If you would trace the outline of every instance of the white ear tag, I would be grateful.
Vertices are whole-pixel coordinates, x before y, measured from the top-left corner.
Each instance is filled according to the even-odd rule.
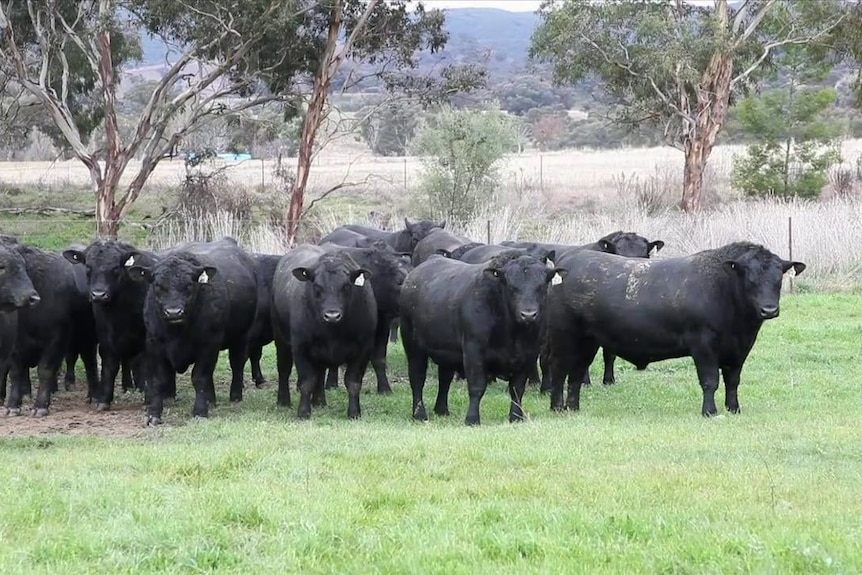
[[[129,267],[133,266],[135,262],[134,260],[134,256],[130,256],[126,262],[124,263],[124,267]]]
[[[546,267],[549,269],[553,269],[557,266],[555,266],[555,262],[551,259],[547,259],[546,262]]]
[[[209,280],[209,277],[206,271],[204,270],[200,275],[198,279],[198,283],[205,284],[207,284]]]
[[[359,274],[353,282],[355,286],[362,287],[365,285],[365,278],[364,274]]]
[[[559,273],[555,273],[551,281],[551,284],[555,286],[560,285],[563,281],[563,279]]]

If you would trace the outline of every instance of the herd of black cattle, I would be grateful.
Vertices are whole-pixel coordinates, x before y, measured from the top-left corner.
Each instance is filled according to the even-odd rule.
[[[38,384],[32,415],[47,416],[61,365],[66,361],[65,388],[74,384],[76,359],[80,356],[86,371],[89,398],[99,411],[111,408],[116,378],[122,367],[122,389],[144,391],[148,424],[161,423],[164,398],[176,397],[176,374],[190,370],[195,394],[193,416],[205,416],[216,399],[213,376],[220,352],[228,349],[231,370],[230,401],[242,401],[244,366],[249,359],[256,386],[265,383],[260,364],[263,346],[276,342],[279,405],[291,406],[289,379],[294,364],[298,375],[299,418],[309,418],[312,406],[325,405],[325,388],[337,387],[340,366],[349,395],[348,417],[359,418],[361,382],[370,361],[380,394],[392,392],[386,371],[386,346],[400,334],[407,360],[414,419],[427,420],[423,391],[429,360],[438,366],[439,386],[434,413],[448,416],[448,390],[456,374],[465,379],[470,393],[466,424],[479,424],[479,405],[488,384],[497,378],[509,381],[510,422],[524,419],[521,403],[528,380],[539,384],[551,396],[551,410],[578,410],[581,385],[589,384],[589,367],[601,346],[605,363],[603,383],[614,384],[613,362],[617,355],[644,370],[650,362],[692,356],[703,393],[702,414],[717,414],[714,396],[723,375],[728,412],[739,412],[737,393],[742,368],[763,322],[778,315],[783,273],[802,273],[806,264],[785,260],[761,246],[742,241],[683,257],[649,260],[665,243],[618,231],[584,246],[513,242],[488,246],[448,232],[444,223],[405,221],[405,229],[393,233],[356,225],[341,226],[314,244],[301,245],[282,255],[248,254],[231,238],[205,243],[188,243],[163,251],[147,251],[117,240],[100,240],[57,253],[25,245],[12,236],[0,236],[0,391],[9,415],[20,415],[23,396],[31,393],[30,368],[37,367]],[[97,349],[102,371],[97,373]]]

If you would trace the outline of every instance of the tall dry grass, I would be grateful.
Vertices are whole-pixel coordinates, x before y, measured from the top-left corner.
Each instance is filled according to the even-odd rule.
[[[792,258],[807,264],[807,269],[794,284],[801,289],[822,290],[848,290],[862,287],[862,199],[836,197],[830,200],[817,202],[770,200],[725,202],[701,214],[689,215],[674,211],[655,213],[630,205],[593,212],[581,212],[560,216],[516,206],[491,207],[472,221],[446,226],[475,241],[497,243],[506,240],[528,240],[576,245],[590,243],[611,232],[621,230],[636,232],[652,240],[662,239],[666,247],[654,257],[661,258],[680,256],[738,241],[750,241],[762,244],[785,259],[791,257],[790,230],[792,225]],[[229,213],[221,212],[208,217],[171,222],[152,232],[151,241],[153,248],[162,248],[188,241],[205,241],[231,235],[251,253],[285,253],[281,234],[265,223],[238,220]],[[312,237],[320,237],[340,225],[347,223],[374,225],[379,223],[369,211],[351,208],[345,211],[319,210],[310,225],[315,228]],[[404,215],[392,213],[392,227],[400,228]]]

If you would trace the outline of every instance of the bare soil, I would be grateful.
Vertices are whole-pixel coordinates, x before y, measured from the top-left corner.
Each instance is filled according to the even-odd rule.
[[[146,427],[141,393],[118,394],[110,411],[97,412],[94,405],[87,403],[85,390],[68,391],[60,391],[54,394],[51,401],[50,414],[46,417],[31,417],[32,398],[25,396],[21,416],[7,416],[5,407],[0,407],[0,438],[63,434],[111,437],[137,437],[152,433],[154,429]]]

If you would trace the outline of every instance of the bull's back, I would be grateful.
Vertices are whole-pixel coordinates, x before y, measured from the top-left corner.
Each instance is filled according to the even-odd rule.
[[[406,315],[412,331],[416,332],[428,348],[457,346],[460,331],[458,323],[459,315],[459,307],[477,278],[477,271],[481,274],[481,266],[472,265],[438,256],[434,256],[410,272],[402,288],[401,305],[402,324]]]

